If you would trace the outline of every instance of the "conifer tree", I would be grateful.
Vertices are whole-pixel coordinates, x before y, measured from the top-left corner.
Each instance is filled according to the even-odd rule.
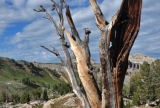
[[[46,101],[48,101],[48,98],[47,89],[44,89],[43,95],[43,99]]]

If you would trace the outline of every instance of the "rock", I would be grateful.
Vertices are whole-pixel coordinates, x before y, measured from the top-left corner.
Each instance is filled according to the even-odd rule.
[[[147,102],[145,106],[146,107],[148,107],[149,106]]]
[[[43,63],[33,62],[34,66],[36,67],[45,68],[46,67],[52,70],[54,70],[64,72],[65,71],[63,67],[60,63]]]
[[[135,53],[137,54],[133,54],[129,56],[129,61],[133,62],[131,63],[143,64],[144,61],[148,62],[150,64],[156,60],[156,59],[145,55],[140,53]]]
[[[153,102],[151,102],[150,101],[149,106],[153,107],[158,105],[157,104],[154,100]]]
[[[63,105],[72,107],[76,106],[76,97],[71,97],[73,98],[69,98]]]

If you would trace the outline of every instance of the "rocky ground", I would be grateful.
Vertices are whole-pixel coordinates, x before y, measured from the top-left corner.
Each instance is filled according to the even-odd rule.
[[[81,103],[78,98],[73,94],[75,93],[70,93],[68,94],[67,94],[58,98],[54,99],[52,99],[48,101],[47,102],[42,100],[34,101],[33,101],[29,103],[22,104],[12,105],[12,103],[3,104],[3,105],[1,104],[0,108],[82,108]]]
[[[47,102],[42,100],[34,101],[31,102],[27,104],[28,103],[22,104],[12,105],[12,103],[2,104],[1,103],[0,108],[82,108],[80,100],[73,94],[75,93],[71,93],[67,94],[58,98],[54,99],[52,99],[48,101]],[[138,106],[134,106],[130,108],[159,108],[156,104],[156,103],[157,102],[155,101],[160,102],[160,100],[158,100],[154,101],[155,102],[150,102],[149,104]],[[124,102],[127,101],[128,101],[128,100],[127,98],[124,98]],[[129,100],[130,101],[131,101],[133,100]]]

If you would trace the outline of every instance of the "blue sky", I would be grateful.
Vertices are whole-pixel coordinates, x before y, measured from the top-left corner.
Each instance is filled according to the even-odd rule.
[[[47,47],[51,44],[57,48],[63,57],[63,53],[60,46],[56,32],[51,22],[43,18],[45,16],[45,13],[38,13],[33,11],[33,8],[38,9],[39,5],[43,5],[48,11],[53,3],[49,0],[0,0],[0,56],[5,57],[12,58],[16,60],[21,60],[41,62],[58,62],[58,59],[51,53],[41,48],[40,46],[43,45]],[[160,0],[143,0],[142,14],[141,19],[141,24],[140,31],[132,49],[130,54],[137,53],[142,53],[146,55],[151,57],[160,58]],[[98,47],[99,35],[99,29],[96,27],[94,15],[88,0],[67,0],[67,2],[70,6],[72,10],[71,11],[75,24],[82,39],[83,39],[84,33],[83,28],[87,27],[91,30],[90,39],[90,43],[89,43],[92,55],[92,59],[99,61],[99,52]],[[122,0],[98,0],[101,8],[108,22],[112,17],[118,10]],[[52,14],[58,23],[58,18],[54,12]],[[69,31],[70,29],[65,19],[65,26]]]

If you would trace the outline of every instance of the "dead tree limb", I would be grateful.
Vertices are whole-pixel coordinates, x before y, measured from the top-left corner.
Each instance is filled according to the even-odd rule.
[[[86,54],[84,48],[80,45],[75,42],[68,31],[63,27],[62,27],[66,34],[71,46],[71,49],[76,57],[77,62],[77,66],[79,75],[80,78],[86,93],[87,97],[92,108],[94,107],[95,108],[100,108],[101,106],[100,102],[101,98],[101,94],[100,93],[97,84],[96,86],[96,82],[93,76],[94,75],[89,73],[89,68],[87,64],[86,58]]]
[[[103,82],[102,103],[102,108],[123,108],[122,104],[123,102],[122,97],[122,93],[123,83],[128,64],[128,56],[135,39],[136,39],[139,30],[140,24],[140,20],[142,4],[142,0],[123,0],[121,6],[119,10],[113,17],[110,23],[108,23],[105,19],[101,10],[100,9],[96,0],[90,0],[91,5],[95,14],[96,23],[101,32],[100,43],[100,54],[101,66],[103,74],[102,76],[103,78]]]
[[[59,53],[56,49],[56,47],[55,49],[52,45],[51,48],[52,46],[53,50],[51,50],[45,47],[46,46],[40,46],[43,48],[47,50],[57,56],[60,61],[64,67],[65,64],[62,58]]]
[[[66,15],[68,23],[70,26],[72,34],[72,36],[70,34],[64,27],[62,27],[64,30],[70,43],[71,47],[70,47],[75,56],[76,56],[77,64],[78,71],[81,81],[86,92],[87,97],[90,103],[91,107],[98,108],[102,107],[101,106],[101,94],[96,82],[96,81],[92,73],[91,74],[92,66],[90,62],[90,52],[88,44],[89,40],[89,34],[92,33],[88,30],[90,29],[85,29],[85,34],[86,40],[83,41],[81,40],[79,35],[74,24],[70,11],[70,9],[66,2],[64,1],[64,2],[66,9]],[[77,42],[71,37],[73,36],[76,37]]]
[[[53,18],[46,9],[42,6],[40,6],[40,10],[33,9],[35,10],[33,11],[42,12],[47,12],[45,13],[49,16],[48,17],[53,24],[57,32],[57,34],[59,37],[60,42],[62,47],[62,49],[64,53],[65,59],[65,63],[64,68],[68,74],[72,85],[73,91],[81,101],[82,102],[82,106],[85,108],[90,108],[90,106],[88,100],[85,95],[86,94],[82,93],[80,87],[78,85],[77,80],[75,76],[73,67],[70,55],[68,49],[65,45],[64,43],[65,43],[64,33],[62,29],[60,28],[62,27],[58,27],[58,26]],[[63,24],[64,21],[62,12],[63,0],[61,0],[60,3],[61,4],[54,3],[58,6],[59,10],[58,12],[57,10],[57,12],[59,16],[60,21],[60,25],[64,25]],[[52,0],[53,3],[54,0]],[[52,8],[53,10],[53,7]]]
[[[69,24],[71,29],[73,39],[74,38],[76,38],[77,43],[79,43],[80,45],[81,41],[81,40],[76,28],[72,18],[70,10],[69,5],[68,6],[65,0],[64,1],[64,2],[66,10],[66,15],[68,23]]]

